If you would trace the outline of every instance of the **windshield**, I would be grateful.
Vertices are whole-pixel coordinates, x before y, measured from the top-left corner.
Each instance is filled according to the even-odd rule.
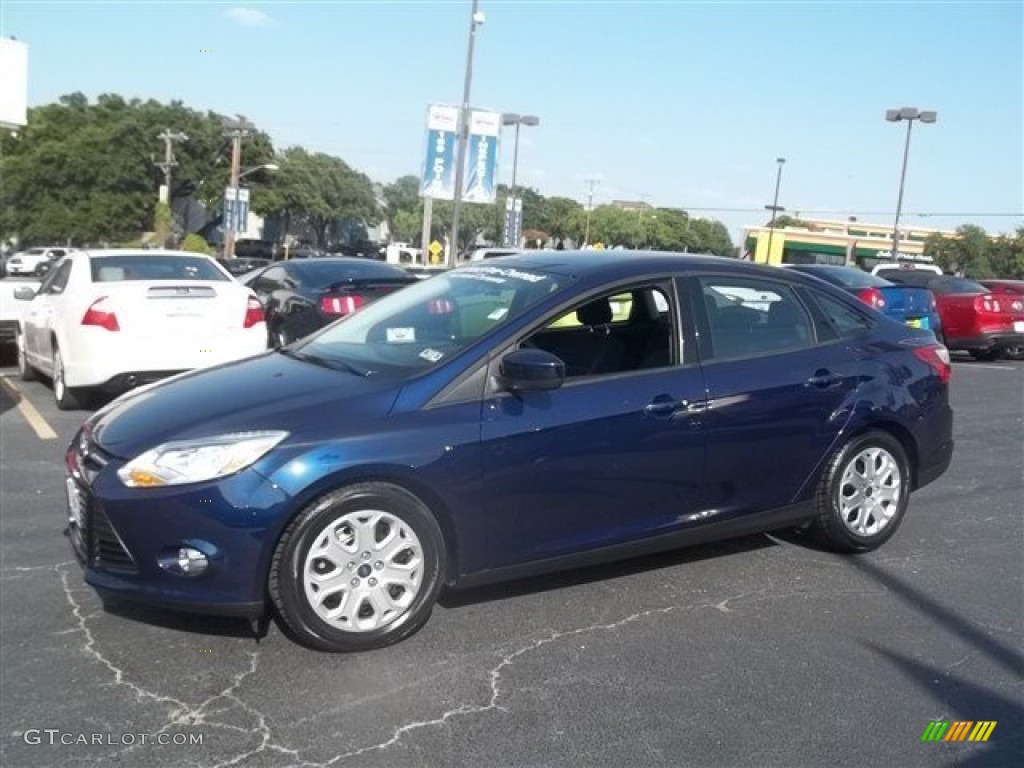
[[[411,285],[372,304],[331,326],[294,350],[294,354],[326,364],[337,363],[344,367],[368,373],[406,375],[436,366],[466,348],[497,327],[520,315],[530,307],[563,287],[564,279],[559,276],[521,268],[480,266],[460,268]]]

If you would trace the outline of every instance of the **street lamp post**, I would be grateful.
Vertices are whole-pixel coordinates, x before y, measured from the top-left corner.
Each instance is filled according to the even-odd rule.
[[[771,211],[771,219],[769,223],[769,234],[765,263],[770,263],[771,251],[775,225],[775,221],[780,211],[784,211],[786,209],[778,205],[779,194],[783,167],[786,161],[785,158],[780,157],[776,159],[778,165],[777,176],[773,201],[772,206],[765,206],[766,209]]]
[[[511,187],[508,199],[510,201],[512,218],[516,218],[516,187],[520,125],[535,126],[539,125],[539,117],[531,115],[521,115],[513,113],[503,114],[502,121],[503,126],[515,125],[512,178]],[[511,221],[507,218],[504,236],[504,245],[510,248],[519,244],[512,242],[515,227],[511,226]]]
[[[901,214],[909,152],[912,126],[914,121],[918,120],[923,123],[935,123],[937,119],[937,113],[933,111],[920,111],[915,108],[890,109],[886,111],[885,119],[890,122],[907,121],[907,128],[896,212],[894,224],[892,255],[894,261],[899,261],[899,223]]]
[[[231,175],[231,184],[233,201],[236,211],[239,206],[241,180],[252,174],[262,170],[277,171],[279,166],[271,163],[264,164],[242,171],[238,162],[238,155],[234,154]],[[233,258],[235,254],[235,245],[237,233],[232,226],[228,232],[228,238],[225,244],[224,257]],[[236,214],[235,221],[231,222],[232,225],[239,223]]]
[[[484,23],[484,14],[478,10],[480,0],[472,0],[467,57],[464,81],[463,99],[458,115],[456,160],[452,226],[452,246],[446,256],[445,264],[449,267],[454,266],[458,249],[458,236],[467,139],[468,135],[474,47],[477,27]]]

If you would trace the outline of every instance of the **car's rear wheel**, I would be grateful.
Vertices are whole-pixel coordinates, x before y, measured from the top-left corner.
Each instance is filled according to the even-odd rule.
[[[286,529],[275,550],[269,574],[268,588],[272,602],[282,620],[303,644],[316,649],[334,652],[351,652],[383,647],[408,637],[427,622],[444,578],[445,545],[441,530],[429,509],[417,497],[397,486],[374,482],[348,486],[325,496],[299,513]]]
[[[72,388],[67,386],[65,378],[65,371],[61,350],[55,346],[53,354],[53,390],[56,403],[60,410],[77,410],[85,407],[88,399],[88,391],[82,388]]]
[[[25,348],[25,342],[23,332],[19,329],[16,340],[18,368],[20,380],[28,382],[38,380],[39,376],[38,371],[32,367],[27,358]]]
[[[816,531],[828,546],[837,551],[851,553],[871,551],[882,545],[895,533],[905,514],[909,499],[911,477],[906,453],[899,441],[886,432],[873,430],[854,437],[833,457],[820,483],[815,501],[817,514],[815,525]]]
[[[998,358],[1000,353],[999,350],[993,349],[987,350],[968,350],[971,357],[979,361],[992,361]]]

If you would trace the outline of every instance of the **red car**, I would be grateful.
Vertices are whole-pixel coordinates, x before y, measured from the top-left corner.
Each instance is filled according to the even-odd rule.
[[[951,350],[966,350],[977,360],[991,360],[1008,350],[1018,350],[1024,346],[1024,309],[1017,300],[1005,294],[997,294],[984,285],[969,279],[951,276],[937,276],[915,271],[908,271],[901,273],[886,273],[889,281],[928,287],[935,296],[942,323],[945,346]]]
[[[986,279],[978,281],[998,297],[1006,296],[1010,301],[1011,310],[1015,312],[1024,312],[1024,280],[998,279]],[[1010,357],[1020,358],[1024,357],[1024,346],[1008,347],[1006,351]]]

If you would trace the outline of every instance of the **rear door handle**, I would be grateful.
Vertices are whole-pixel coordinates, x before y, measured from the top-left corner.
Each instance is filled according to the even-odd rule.
[[[842,377],[826,369],[819,369],[806,381],[807,385],[822,389],[831,387],[841,382]]]

